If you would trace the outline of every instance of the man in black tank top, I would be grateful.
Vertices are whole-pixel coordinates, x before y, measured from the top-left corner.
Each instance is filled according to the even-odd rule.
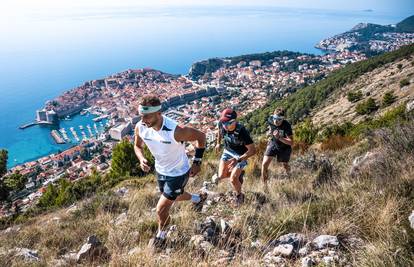
[[[274,113],[268,120],[268,135],[269,139],[267,147],[264,156],[262,164],[261,177],[265,185],[267,184],[268,176],[268,168],[272,160],[276,157],[278,162],[281,162],[288,176],[290,172],[289,162],[292,150],[293,140],[293,133],[292,128],[289,122],[284,119],[285,111],[281,108],[277,108]]]
[[[218,174],[217,176],[213,177],[213,182],[217,184],[220,179],[230,178],[234,190],[236,194],[235,204],[240,206],[244,201],[244,195],[242,192],[242,188],[244,169],[247,165],[247,159],[255,154],[255,147],[249,133],[245,127],[237,121],[237,113],[233,110],[229,108],[222,111],[218,126],[218,134],[217,138],[216,151],[220,150],[221,140],[224,140],[224,150],[220,162]]]

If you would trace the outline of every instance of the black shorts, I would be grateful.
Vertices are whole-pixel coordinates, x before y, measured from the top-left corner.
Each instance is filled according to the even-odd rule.
[[[270,143],[267,147],[264,155],[267,156],[273,157],[277,157],[277,161],[280,162],[289,162],[292,150],[290,146],[283,148],[281,148],[277,146],[274,144]]]
[[[162,175],[162,174],[157,173],[157,178],[158,186],[160,191],[166,198],[170,200],[174,200],[180,195],[184,192],[184,188],[186,185],[189,179],[189,170],[188,172],[180,176],[174,176],[176,177]]]

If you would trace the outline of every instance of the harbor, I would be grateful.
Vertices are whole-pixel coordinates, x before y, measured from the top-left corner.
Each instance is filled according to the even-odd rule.
[[[38,110],[36,114],[36,120],[18,127],[23,130],[37,125],[58,126],[60,128],[51,130],[50,133],[56,145],[71,144],[75,144],[92,139],[98,139],[105,131],[105,126],[109,126],[109,123],[105,121],[109,116],[96,107],[88,107],[90,108],[85,108],[77,112],[76,114],[68,115],[59,119],[54,111]],[[77,123],[73,126],[71,120],[76,117],[82,119],[83,123]],[[70,127],[66,127],[69,123]]]
[[[20,142],[22,143],[19,150],[12,150],[9,156],[9,162],[8,166],[11,167],[37,158],[68,149],[81,143],[83,138],[78,126],[82,125],[86,134],[85,140],[99,139],[105,137],[108,119],[105,119],[100,122],[94,122],[92,119],[98,116],[89,112],[83,116],[78,113],[71,116],[62,118],[59,120],[59,124],[53,124],[39,123],[33,120],[29,123],[22,125],[24,129],[20,129],[19,124],[15,127],[19,134]],[[64,142],[57,142],[50,131],[56,130]],[[71,127],[74,128],[77,138],[72,134]],[[90,126],[93,136],[90,135],[87,125]]]

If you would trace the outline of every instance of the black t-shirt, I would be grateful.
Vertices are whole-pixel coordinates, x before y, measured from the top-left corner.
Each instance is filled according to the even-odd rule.
[[[253,141],[248,131],[242,124],[238,123],[237,122],[236,128],[234,131],[230,132],[225,130],[221,123],[219,123],[219,127],[221,132],[221,135],[224,141],[224,145],[225,149],[231,152],[236,153],[239,155],[243,155],[247,150],[246,145],[254,144],[253,143]]]
[[[269,125],[269,129],[270,133],[269,133],[271,137],[270,144],[276,147],[277,148],[282,149],[289,148],[290,146],[278,140],[272,135],[275,130],[279,131],[280,136],[284,138],[288,137],[293,135],[293,133],[291,125],[288,121],[284,120],[280,126],[278,126],[274,125],[270,120],[268,121]]]

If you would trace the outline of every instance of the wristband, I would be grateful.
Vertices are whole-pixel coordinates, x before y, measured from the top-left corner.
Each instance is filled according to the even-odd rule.
[[[202,162],[201,158],[194,158],[192,164],[194,164],[199,166],[203,163]]]
[[[196,159],[200,159],[200,162],[203,157],[203,153],[204,155],[205,148],[196,148],[195,150],[195,154],[194,158]]]

